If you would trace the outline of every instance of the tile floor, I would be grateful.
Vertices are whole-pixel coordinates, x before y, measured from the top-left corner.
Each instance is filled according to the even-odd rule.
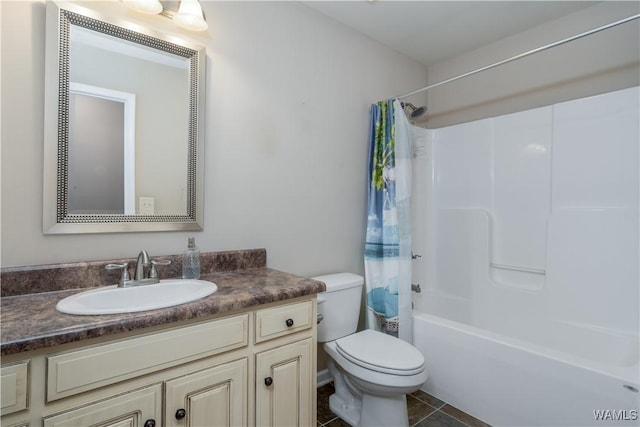
[[[407,396],[407,402],[409,418],[409,425],[412,427],[491,427],[491,426],[428,394],[420,390]],[[329,408],[329,396],[334,393],[334,388],[332,382],[318,388],[317,417],[317,427],[349,427],[349,425],[333,414]]]

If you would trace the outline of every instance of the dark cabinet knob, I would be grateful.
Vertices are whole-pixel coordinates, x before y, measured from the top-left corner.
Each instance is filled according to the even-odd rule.
[[[183,408],[176,410],[175,417],[178,421],[179,420],[183,419],[186,415],[186,413],[185,409],[181,409]]]
[[[266,377],[268,378],[265,378],[264,382],[266,386],[271,386],[273,382],[273,379],[270,377]]]
[[[291,327],[295,324],[294,323],[293,319],[289,318],[290,319],[287,319],[285,323],[286,323],[287,327]]]
[[[156,427],[156,421],[153,419],[150,419],[146,420],[143,427]]]

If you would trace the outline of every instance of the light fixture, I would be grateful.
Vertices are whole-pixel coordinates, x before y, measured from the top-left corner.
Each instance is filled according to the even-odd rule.
[[[207,30],[208,26],[203,16],[203,12],[198,0],[182,0],[177,14],[173,17],[173,21],[182,28],[194,31],[203,31]]]
[[[163,11],[163,7],[159,0],[123,0],[124,4],[131,9],[141,13],[148,14],[157,14]]]
[[[141,13],[150,14],[160,14],[173,20],[176,25],[182,28],[193,31],[204,31],[208,29],[208,25],[204,19],[203,12],[198,0],[181,0],[177,14],[175,11],[165,9],[159,0],[121,0],[125,5],[131,9]]]

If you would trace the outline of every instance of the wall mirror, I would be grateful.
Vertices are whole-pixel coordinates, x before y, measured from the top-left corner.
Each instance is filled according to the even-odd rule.
[[[47,8],[45,91],[45,127],[43,229],[45,234],[189,230],[202,230],[203,202],[203,134],[205,49],[188,42],[167,37],[72,3],[48,1]]]

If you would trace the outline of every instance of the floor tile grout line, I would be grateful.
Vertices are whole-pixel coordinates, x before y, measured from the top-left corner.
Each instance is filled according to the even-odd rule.
[[[419,422],[421,422],[425,420],[433,415],[437,413],[440,413],[446,417],[449,417],[455,419],[455,420],[460,422],[466,426],[466,427],[470,427],[470,426],[454,417],[453,417],[448,414],[444,412],[439,409],[437,409],[428,415]]]
[[[464,425],[466,427],[472,427],[471,425],[464,421],[451,414],[449,414],[445,412],[440,409],[439,409],[430,414],[429,415],[429,416],[436,412],[440,412],[444,415],[448,417],[452,418]],[[482,421],[476,418],[477,420],[482,422]],[[445,405],[441,406],[444,407]],[[424,417],[427,418],[429,417]]]
[[[427,419],[434,414],[441,411],[438,409],[436,409],[424,417],[414,424],[413,423],[413,427],[414,427],[421,423]],[[434,406],[429,405],[432,407]]]
[[[419,420],[410,427],[413,427],[417,425],[426,419],[433,414],[441,410],[437,407],[431,404],[424,401],[413,395],[409,395],[414,398],[416,398],[415,399],[433,409],[429,414]],[[444,404],[441,406],[440,407],[444,407]]]
[[[442,412],[446,415],[448,415],[467,426],[468,427],[472,427],[472,426],[454,416],[440,410],[443,408],[447,405],[449,405],[457,409],[455,406],[443,400],[439,399],[437,399],[444,403],[438,407],[435,406],[424,401],[417,397],[412,395],[412,396],[420,401],[429,405],[433,407],[437,410]],[[485,424],[484,421],[474,417],[477,420]],[[473,417],[473,415],[467,414],[468,415],[472,417]]]
[[[472,427],[471,425],[453,415],[447,413],[441,410],[447,405],[449,405],[457,409],[456,407],[445,401],[437,399],[443,402],[440,406],[436,406],[427,402],[412,394],[409,395],[414,398],[436,409],[434,412],[423,418],[420,422],[427,418],[434,413],[438,411],[442,412],[443,414],[451,417],[465,425],[467,427]],[[477,420],[485,424],[488,424],[483,421],[479,419],[474,417]],[[466,414],[472,417],[474,415]]]
[[[321,427],[323,427],[334,421],[340,417],[336,416],[335,417],[330,419],[330,420],[325,423],[321,424]]]
[[[447,413],[443,411],[441,411],[442,413],[451,417],[468,427],[472,427],[471,425],[453,415]],[[454,408],[459,410],[458,408],[451,404],[442,400],[440,400],[444,403],[438,408],[436,409],[440,410],[446,406],[447,405],[449,405]],[[463,411],[464,413],[473,418],[485,424],[488,424],[483,421],[475,417],[474,416]]]
[[[409,427],[414,427],[418,425],[425,420],[432,414],[437,411],[437,410],[431,413],[420,419]]]
[[[437,410],[441,409],[443,407],[448,404],[448,403],[441,400],[439,401],[443,402],[442,405],[438,406],[436,406],[424,400],[423,400],[416,396],[411,394],[410,396],[425,404],[429,405],[431,407],[436,409]]]
[[[462,420],[451,414],[449,414],[445,412],[442,413],[452,418],[461,423],[465,426],[468,427],[472,427],[471,425]],[[482,421],[476,418],[477,420],[482,422]],[[472,416],[471,414],[470,416]]]

